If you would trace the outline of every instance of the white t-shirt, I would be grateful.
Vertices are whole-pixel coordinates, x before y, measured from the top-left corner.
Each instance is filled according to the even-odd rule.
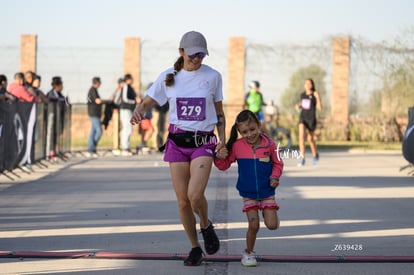
[[[173,68],[168,69],[161,74],[146,93],[149,96],[155,100],[161,106],[169,101],[169,123],[175,125],[179,128],[188,131],[213,131],[217,121],[217,116],[214,103],[219,102],[223,100],[222,87],[222,81],[221,74],[207,65],[202,64],[198,70],[194,71],[186,71],[183,69],[177,73],[174,77],[175,82],[173,86],[169,87],[165,86],[165,78],[167,74],[173,72]]]

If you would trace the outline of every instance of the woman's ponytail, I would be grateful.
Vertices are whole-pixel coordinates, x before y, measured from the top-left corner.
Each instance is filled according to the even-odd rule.
[[[184,60],[183,56],[180,56],[174,64],[174,69],[173,73],[170,73],[166,75],[165,83],[167,87],[173,86],[175,81],[174,76],[182,69],[184,64]]]

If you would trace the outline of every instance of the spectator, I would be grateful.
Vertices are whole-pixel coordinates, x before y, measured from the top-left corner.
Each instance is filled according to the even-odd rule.
[[[63,82],[60,76],[56,76],[52,78],[52,84],[51,82],[52,88],[52,90],[47,93],[47,96],[51,102],[52,101],[57,102],[57,101],[61,102],[65,102],[66,100],[62,93],[63,87]]]
[[[47,103],[49,102],[49,98],[40,90],[41,82],[41,76],[36,74],[33,79],[32,86],[32,88],[36,97],[38,98],[40,102],[43,102]]]
[[[7,87],[7,78],[4,74],[0,75],[0,100],[4,100],[6,99]]]
[[[115,90],[111,96],[109,100],[113,102],[114,106],[114,108],[119,109],[121,102],[121,96],[123,88],[125,84],[124,78],[120,77],[117,82],[118,84],[118,85]],[[119,150],[119,138],[117,144],[118,147],[113,149],[112,151],[113,155],[117,156],[121,155],[121,150]],[[119,135],[119,126],[117,130],[118,132]],[[118,118],[118,124],[119,122],[119,116]]]
[[[139,126],[139,130],[141,137],[141,148],[145,148],[148,147],[148,142],[152,136],[154,131],[154,129],[151,121],[153,117],[152,113],[152,109],[151,107],[144,115],[144,117],[141,122]]]
[[[154,132],[154,129],[151,121],[153,117],[153,116],[152,112],[153,108],[151,108],[146,111],[142,120],[139,126],[139,132],[141,136],[141,148],[145,148],[148,147],[147,144]],[[150,83],[147,88],[148,90],[152,85],[153,83]]]
[[[262,107],[267,105],[264,102],[262,93],[260,91],[260,82],[258,81],[251,81],[248,86],[250,90],[246,93],[245,100],[245,109],[247,109],[255,113],[259,120],[261,125],[261,131],[265,134],[270,137],[271,136],[266,126],[264,114],[262,108]]]
[[[64,127],[63,123],[64,119],[64,114],[65,110],[64,108],[66,100],[62,93],[63,87],[63,82],[60,76],[56,76],[52,78],[51,86],[52,84],[52,90],[47,93],[47,97],[49,98],[50,102],[57,102],[61,105],[54,104],[50,104],[48,108],[47,129],[46,152],[48,152],[47,158],[54,162],[56,154],[59,150],[57,141],[58,139],[58,135],[62,134]],[[60,116],[60,121],[57,120],[57,114],[61,115]],[[60,123],[59,127],[55,124],[58,122]]]
[[[125,82],[123,78],[119,78],[118,81],[118,85],[116,89],[110,98],[110,101],[114,101],[112,102],[118,107],[120,106],[121,102],[121,96],[122,90],[125,84]]]
[[[164,144],[164,140],[166,125],[166,121],[167,113],[169,109],[169,105],[168,102],[161,106],[160,107],[157,103],[154,107],[155,109],[159,114],[157,122],[157,136],[156,138],[157,148],[161,148]]]
[[[126,156],[131,156],[132,154],[130,147],[130,136],[132,132],[132,126],[130,123],[130,119],[132,118],[132,114],[135,108],[135,104],[140,102],[139,97],[137,98],[136,92],[132,87],[133,79],[130,74],[126,74],[124,78],[125,83],[121,92],[120,115],[121,123],[122,127],[121,138],[121,155]]]
[[[24,77],[23,73],[19,72],[14,75],[14,82],[13,82],[9,84],[7,89],[9,93],[16,97],[18,100],[28,102],[34,102],[36,101],[36,97],[28,92],[26,88],[23,86],[24,82]]]
[[[33,87],[33,82],[36,75],[35,73],[31,71],[27,71],[24,75],[24,86],[28,91],[30,93],[35,96],[37,96],[34,88]]]
[[[100,121],[102,113],[102,101],[99,95],[98,90],[101,84],[101,81],[99,77],[94,77],[92,80],[92,86],[88,93],[87,102],[88,110],[88,114],[91,124],[91,128],[88,143],[88,155],[95,157],[97,156],[97,152],[96,148],[98,144],[100,138],[102,134],[101,121]]]

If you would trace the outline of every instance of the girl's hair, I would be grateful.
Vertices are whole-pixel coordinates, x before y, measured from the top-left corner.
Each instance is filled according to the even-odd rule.
[[[182,69],[184,64],[184,60],[183,56],[180,56],[174,64],[174,69],[173,73],[170,73],[166,75],[165,83],[167,87],[173,86],[175,81],[174,76]]]
[[[231,129],[230,136],[226,146],[229,152],[231,152],[232,148],[232,146],[237,139],[238,137],[238,123],[253,121],[258,125],[260,125],[260,123],[256,114],[249,110],[244,110],[238,114],[236,118],[235,122]]]
[[[310,81],[312,85],[311,91],[314,92],[315,90],[315,86],[314,82],[312,78],[308,78],[304,80],[306,81]]]

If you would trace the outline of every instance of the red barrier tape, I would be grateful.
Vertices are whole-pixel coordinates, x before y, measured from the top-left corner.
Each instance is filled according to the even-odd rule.
[[[36,251],[19,251],[15,252],[9,251],[0,251],[0,258],[43,258],[45,259],[68,258],[115,259],[151,260],[184,260],[187,256],[187,254],[173,253],[144,253],[122,252],[108,252],[104,251],[94,252],[58,252]],[[414,256],[321,256],[289,255],[257,255],[257,262],[323,262],[327,263],[332,262],[358,262],[362,263],[373,262],[414,262]],[[214,255],[209,255],[204,258],[204,261],[217,262],[236,262],[240,261],[241,257],[240,255],[229,255],[218,254]]]

